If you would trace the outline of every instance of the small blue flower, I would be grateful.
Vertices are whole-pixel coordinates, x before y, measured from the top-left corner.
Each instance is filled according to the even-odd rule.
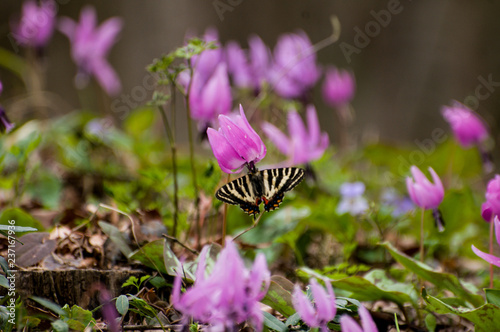
[[[348,213],[354,216],[359,215],[365,212],[368,208],[368,203],[366,199],[362,196],[365,190],[365,185],[361,182],[356,182],[350,183],[346,182],[340,186],[340,194],[343,196],[337,207],[337,213],[340,215],[346,213]]]

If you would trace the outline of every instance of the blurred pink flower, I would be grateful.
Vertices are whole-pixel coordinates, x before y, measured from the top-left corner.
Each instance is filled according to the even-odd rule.
[[[279,37],[277,44],[274,49],[273,58],[274,62],[270,73],[271,77],[270,81],[277,94],[284,98],[300,98],[305,97],[306,93],[312,88],[319,78],[321,73],[316,63],[316,55],[309,39],[303,31],[294,33],[285,34]]]
[[[261,125],[265,134],[278,149],[280,152],[289,157],[289,162],[293,165],[308,163],[321,157],[329,144],[329,139],[327,133],[320,132],[320,128],[316,110],[312,104],[307,107],[307,129],[300,116],[295,110],[288,113],[287,121],[289,138],[280,130],[272,124],[265,122]]]
[[[249,59],[252,76],[255,90],[260,91],[264,83],[268,81],[269,77],[269,73],[272,63],[272,57],[270,49],[266,46],[260,37],[256,35],[251,35],[248,40],[249,48]]]
[[[225,52],[228,71],[231,75],[234,85],[241,88],[245,88],[254,87],[254,85],[249,63],[245,52],[238,43],[234,41],[229,41],[225,47]]]
[[[361,305],[358,309],[358,313],[360,317],[361,321],[361,326],[351,317],[347,315],[342,315],[340,319],[340,323],[342,332],[378,332],[377,326],[375,324],[369,312],[365,307]]]
[[[230,117],[225,115],[219,115],[220,129],[217,131],[212,128],[207,128],[207,133],[210,145],[221,169],[227,173],[239,173],[245,165],[250,169],[254,169],[254,164],[260,161],[266,154],[266,148],[260,137],[250,125],[246,117],[242,107],[240,104],[240,115]]]
[[[327,104],[333,107],[340,107],[347,104],[351,101],[354,96],[356,86],[354,76],[350,72],[343,70],[339,70],[334,67],[329,67],[326,72],[322,90],[324,99]]]
[[[97,26],[96,10],[92,7],[85,7],[81,12],[80,17],[80,21],[76,22],[69,18],[65,17],[60,19],[59,28],[70,40],[72,47],[72,56],[79,69],[80,74],[86,79],[89,75],[93,75],[106,92],[110,95],[115,95],[121,91],[121,83],[116,73],[107,61],[106,57],[109,52],[112,45],[116,42],[117,36],[122,27],[122,20],[116,17],[108,19],[99,26]]]
[[[296,285],[293,294],[293,304],[295,309],[303,321],[311,328],[320,328],[324,332],[330,331],[327,327],[328,322],[334,318],[336,313],[336,299],[330,282],[326,281],[325,282],[327,290],[320,286],[316,280],[317,279],[310,279],[310,286],[314,302],[314,306],[310,301],[306,295],[302,291],[298,285]]]
[[[487,187],[485,195],[486,201],[482,205],[481,212],[482,218],[488,222],[491,222],[492,218],[500,215],[500,175],[496,174],[494,178],[489,181]]]
[[[464,105],[454,101],[453,106],[443,106],[441,111],[444,118],[450,125],[455,137],[462,147],[467,147],[479,143],[488,137],[488,131],[486,126],[476,113]]]
[[[472,249],[475,254],[489,263],[497,266],[500,267],[500,257],[495,256],[484,252],[478,249],[473,245],[472,244]],[[494,222],[495,234],[497,242],[500,246],[500,221],[496,215],[494,218]]]
[[[195,120],[203,124],[205,129],[208,124],[212,124],[220,114],[226,115],[231,111],[232,99],[230,86],[225,63],[220,63],[216,68],[212,75],[206,81],[200,72],[194,70],[189,97],[189,103],[191,110],[191,117]]]
[[[172,302],[175,308],[183,313],[186,318],[191,317],[200,322],[210,324],[215,328],[234,330],[235,326],[249,319],[257,331],[261,331],[263,326],[263,316],[258,302],[266,295],[270,282],[270,275],[264,255],[260,254],[256,257],[251,270],[247,269],[233,242],[228,238],[225,248],[221,252],[209,276],[205,277],[205,263],[208,247],[204,248],[200,254],[199,262],[194,285],[181,295],[181,275],[176,276],[172,292]]]
[[[411,172],[413,177],[407,177],[406,180],[407,187],[410,197],[415,204],[425,209],[436,209],[442,201],[444,196],[444,189],[441,180],[433,169],[429,166],[429,172],[430,172],[434,183],[431,183],[423,173],[415,166],[411,166]]]
[[[12,32],[14,37],[19,44],[26,47],[40,48],[45,47],[52,35],[54,30],[55,24],[56,10],[57,6],[55,2],[51,0],[42,0],[39,5],[34,1],[29,0],[24,3],[22,9],[22,14],[19,20],[11,23]]]

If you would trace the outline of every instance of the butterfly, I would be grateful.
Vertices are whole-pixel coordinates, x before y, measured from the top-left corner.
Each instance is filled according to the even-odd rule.
[[[219,188],[215,195],[217,199],[229,204],[239,205],[242,210],[250,215],[256,215],[260,213],[259,204],[264,201],[264,210],[268,212],[278,208],[284,197],[284,193],[292,189],[300,183],[304,177],[305,171],[300,168],[291,167],[285,168],[268,169],[260,171],[256,170],[234,180]]]

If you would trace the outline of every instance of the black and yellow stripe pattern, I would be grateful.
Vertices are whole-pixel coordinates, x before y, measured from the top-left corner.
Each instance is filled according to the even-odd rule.
[[[256,171],[236,179],[220,188],[216,193],[216,198],[228,204],[239,205],[242,210],[251,215],[255,215],[260,213],[259,204],[264,201],[264,211],[271,211],[277,209],[283,200],[284,193],[292,189],[301,182],[304,176],[304,170],[299,168],[291,167],[289,168],[281,168]]]

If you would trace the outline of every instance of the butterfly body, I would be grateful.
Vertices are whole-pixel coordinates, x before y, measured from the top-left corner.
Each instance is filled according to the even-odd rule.
[[[219,189],[216,193],[216,198],[228,204],[239,205],[242,210],[250,215],[255,215],[260,213],[259,203],[264,202],[264,210],[268,212],[277,209],[283,200],[284,193],[294,188],[304,178],[304,170],[299,168],[289,167],[291,168],[284,168],[270,169],[259,171],[256,170],[230,182]]]

